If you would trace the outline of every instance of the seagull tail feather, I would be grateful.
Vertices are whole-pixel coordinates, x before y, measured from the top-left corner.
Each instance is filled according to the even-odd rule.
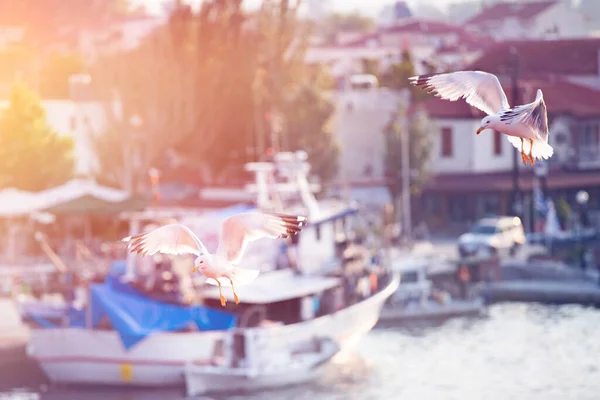
[[[553,148],[547,143],[539,140],[534,142],[533,152],[532,156],[536,159],[546,159],[550,158],[553,154],[554,151]]]
[[[536,139],[534,141],[533,154],[532,154],[535,159],[547,159],[552,156],[554,151],[552,147],[547,142],[542,140]],[[530,143],[528,139],[524,140],[523,145],[520,137],[511,136],[507,136],[510,143],[520,152],[522,148],[526,155],[528,155],[530,151]]]

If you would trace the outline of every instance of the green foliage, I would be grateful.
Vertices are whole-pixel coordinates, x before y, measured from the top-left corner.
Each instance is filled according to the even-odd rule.
[[[411,194],[418,194],[430,176],[428,168],[431,156],[432,136],[432,128],[429,120],[424,112],[419,111],[411,116],[408,123],[409,159],[409,167],[411,171],[411,182],[410,186]],[[402,186],[401,184],[402,172],[402,136],[404,133],[399,120],[401,113],[401,109],[391,115],[390,119],[384,130],[386,145],[385,165],[388,177],[393,181],[387,186],[391,196],[395,199],[400,195]]]
[[[393,64],[385,71],[379,75],[379,79],[381,86],[387,87],[391,89],[399,90],[405,88],[411,89],[411,98],[413,102],[418,102],[428,98],[427,93],[421,89],[410,85],[409,78],[416,75],[411,55],[407,49],[402,52],[401,60],[399,63]]]
[[[335,178],[338,168],[338,160],[340,152],[339,145],[329,126],[329,122],[335,110],[333,104],[316,90],[309,86],[304,86],[287,102],[283,111],[286,124],[283,133],[282,140],[285,144],[286,149],[293,150],[303,150],[307,151],[312,170],[319,177],[322,184],[327,185]]]
[[[556,208],[557,216],[563,229],[565,229],[571,216],[572,211],[570,205],[566,200],[564,196],[561,196],[557,203]]]
[[[380,67],[378,59],[364,58],[361,61],[362,65],[362,69],[363,73],[367,74],[371,74],[377,76],[379,75]]]
[[[37,95],[22,83],[18,83],[13,86],[10,98],[10,106],[0,115],[0,187],[5,188],[12,187],[24,190],[39,191],[61,184],[72,178],[74,170],[74,160],[73,156],[74,144],[72,138],[60,136],[52,130],[46,121],[45,112]]]

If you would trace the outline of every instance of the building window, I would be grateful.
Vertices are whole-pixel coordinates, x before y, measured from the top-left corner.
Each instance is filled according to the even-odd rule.
[[[600,153],[600,125],[597,123],[588,123],[582,125],[580,132],[579,145],[580,153],[580,157],[582,160],[589,161],[597,159],[598,153]]]
[[[453,132],[451,127],[443,127],[441,130],[441,157],[452,157],[453,153],[453,142],[452,138]]]
[[[468,202],[466,196],[458,195],[453,195],[448,197],[448,204],[449,218],[451,222],[465,222],[467,219],[469,214],[468,207]]]
[[[498,156],[502,154],[502,133],[498,132],[499,131],[494,131],[493,138],[493,155]]]
[[[440,197],[433,195],[429,195],[424,198],[425,202],[425,210],[427,214],[437,214],[441,213],[441,201]]]

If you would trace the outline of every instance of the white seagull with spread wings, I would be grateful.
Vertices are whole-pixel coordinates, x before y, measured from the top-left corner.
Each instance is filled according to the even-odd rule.
[[[121,240],[127,243],[127,248],[130,252],[145,255],[152,255],[159,253],[175,255],[184,254],[192,254],[196,256],[192,272],[199,270],[207,278],[206,283],[219,286],[220,299],[222,307],[226,305],[226,300],[221,291],[221,286],[231,286],[236,304],[239,304],[239,299],[235,291],[234,285],[243,285],[251,282],[259,275],[259,270],[241,268],[237,266],[242,258],[248,243],[264,237],[274,238],[286,238],[301,231],[306,224],[306,217],[277,214],[269,214],[258,212],[249,212],[231,216],[224,220],[217,250],[214,255],[209,253],[205,246],[195,234],[186,226],[179,224],[169,224],[156,229],[149,232],[127,237]]]
[[[507,135],[509,141],[521,152],[523,164],[527,164],[528,159],[533,166],[535,159],[547,159],[553,155],[553,149],[548,143],[548,126],[546,106],[543,99],[542,91],[538,88],[535,100],[531,103],[510,108],[507,98],[498,79],[495,75],[480,71],[458,71],[460,72],[423,75],[409,78],[410,83],[415,86],[419,86],[443,99],[453,101],[464,98],[467,103],[488,114],[481,122],[477,134],[486,129],[496,130]]]

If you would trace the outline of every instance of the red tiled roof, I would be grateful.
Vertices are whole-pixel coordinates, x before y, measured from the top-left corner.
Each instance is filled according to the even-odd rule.
[[[540,1],[524,3],[498,3],[486,8],[481,12],[466,22],[467,25],[476,25],[488,22],[488,21],[503,20],[507,18],[516,18],[522,20],[526,20],[531,18],[546,10],[549,7],[558,3],[556,0],[550,1]]]
[[[533,102],[537,88],[542,89],[549,116],[565,114],[583,118],[600,116],[600,92],[581,85],[571,83],[563,79],[550,78],[534,80],[520,80],[520,104]],[[442,119],[460,119],[483,118],[485,114],[469,105],[463,100],[458,100],[454,102],[443,100],[438,97],[432,97],[432,99],[425,101],[423,105],[430,116]],[[511,104],[512,85],[503,83],[503,88]]]
[[[416,32],[432,34],[462,33],[466,31],[461,26],[434,20],[412,18],[408,22],[402,23],[389,27],[381,29],[380,33],[389,33]]]
[[[598,75],[599,71],[598,59],[600,48],[600,38],[581,38],[579,39],[545,40],[513,41],[501,42],[490,46],[477,60],[467,68],[471,70],[481,70],[501,75],[508,74],[514,59],[510,49],[515,47],[519,56],[519,74],[523,77],[542,74],[577,75]]]
[[[353,40],[339,47],[360,47],[364,46],[371,40],[379,40],[381,34],[400,34],[404,33],[411,34],[434,35],[457,34],[459,37],[459,43],[467,42],[470,44],[474,42],[485,44],[491,43],[492,39],[482,34],[475,34],[467,31],[461,26],[433,20],[418,18],[411,18],[406,22],[402,22],[393,26],[381,29],[377,32],[369,33],[355,40]]]

